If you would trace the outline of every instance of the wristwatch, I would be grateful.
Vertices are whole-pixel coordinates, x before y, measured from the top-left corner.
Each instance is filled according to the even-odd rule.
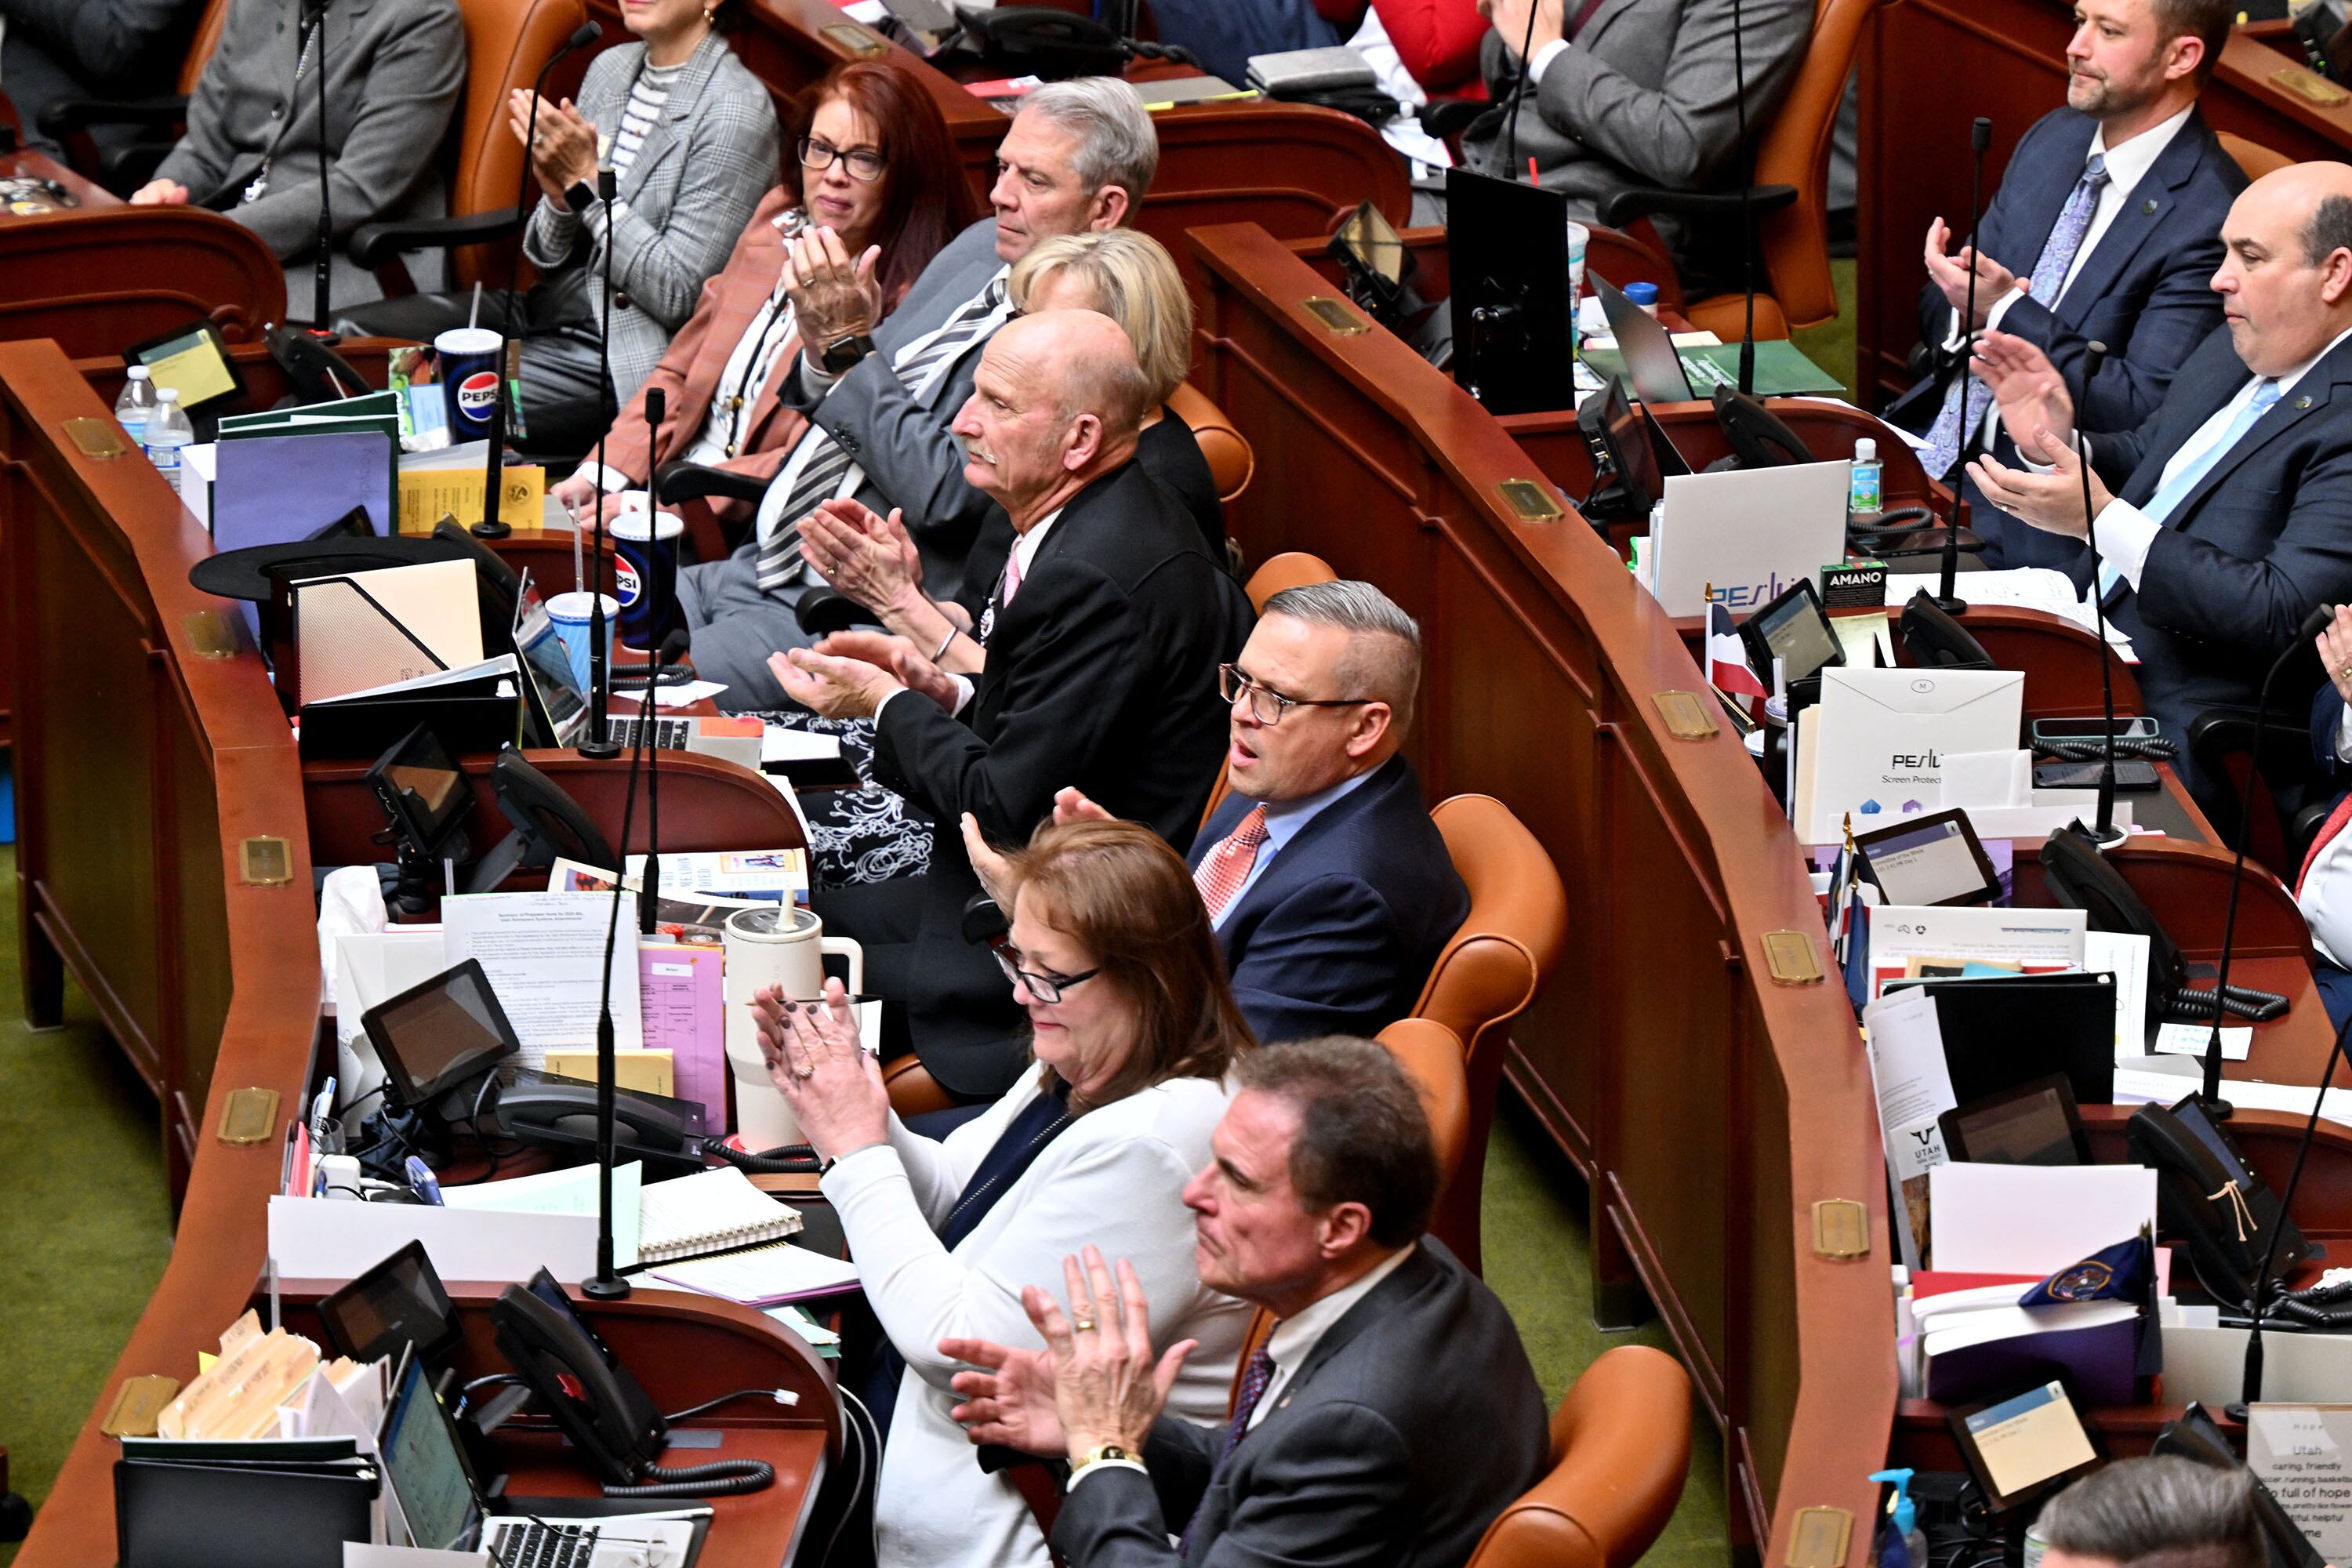
[[[1090,1468],[1100,1463],[1113,1461],[1141,1466],[1140,1458],[1115,1443],[1097,1447],[1077,1457],[1073,1463],[1066,1492]]]
[[[826,343],[819,355],[818,365],[826,374],[836,376],[844,374],[875,349],[875,342],[869,334],[860,333],[842,337]]]
[[[576,214],[584,214],[596,201],[595,187],[586,181],[575,181],[565,189],[564,197],[566,205]]]

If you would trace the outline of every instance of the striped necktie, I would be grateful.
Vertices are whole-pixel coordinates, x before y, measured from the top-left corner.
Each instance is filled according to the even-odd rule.
[[[761,591],[771,594],[806,580],[807,567],[799,552],[800,523],[823,500],[858,488],[864,472],[828,428],[813,421],[803,439],[804,452],[772,533],[762,545],[756,563],[756,583]],[[966,350],[994,321],[1005,300],[1005,280],[1000,275],[962,308],[930,339],[917,339],[891,366],[905,386],[919,393],[928,372]]]
[[[2170,516],[2269,409],[2279,401],[2282,390],[2276,379],[2265,377],[2257,384],[2252,395],[2218,438],[2163,484],[2146,504],[2138,509],[2147,519],[2160,526],[2170,527]],[[2110,605],[2124,583],[2119,574],[2103,561],[2097,576],[2103,600]]]
[[[2099,193],[2110,181],[2102,154],[2094,154],[2057,219],[2031,275],[2029,295],[2054,308],[2095,212]],[[1990,391],[1964,366],[1948,388],[1942,406],[1928,433],[1923,460],[1930,476],[1940,479],[1950,472],[1965,442],[1967,433],[1982,424],[1990,405]]]
[[[1276,1366],[1267,1346],[1262,1345],[1255,1352],[1246,1366],[1212,1474],[1221,1468],[1248,1430],[1251,1416],[1271,1384]],[[1192,1520],[1188,1521],[1179,1543],[1179,1556],[1188,1558],[1193,1524],[1198,1519],[1197,1509]]]

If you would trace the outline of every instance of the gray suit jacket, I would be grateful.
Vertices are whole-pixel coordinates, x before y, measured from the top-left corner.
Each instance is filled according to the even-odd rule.
[[[704,284],[723,267],[761,199],[779,179],[780,134],[771,96],[715,31],[704,37],[674,84],[663,113],[618,185],[613,216],[611,367],[616,399],[625,405],[659,363],[674,332],[692,316]],[[599,286],[587,291],[601,319],[606,232],[601,205],[583,218],[543,196],[527,229],[524,251],[541,269],[585,266]],[[606,50],[591,62],[576,103],[604,142],[616,135],[646,49],[635,42]]]
[[[1604,0],[1518,106],[1515,150],[1506,122],[1507,102],[1519,77],[1518,37],[1506,40],[1490,31],[1482,47],[1482,69],[1496,105],[1464,134],[1468,166],[1497,177],[1524,178],[1528,157],[1534,156],[1542,185],[1568,193],[1573,212],[1589,220],[1604,196],[1619,189],[1645,186],[1679,190],[1736,188],[1741,177],[1734,62],[1734,0]],[[1790,83],[1810,41],[1813,0],[1738,0],[1742,14],[1748,118],[1756,135]],[[1686,242],[1677,224],[1657,221],[1662,237],[1680,251]],[[1564,0],[1570,18],[1581,0]]]
[[[1092,1471],[1066,1496],[1052,1537],[1070,1568],[1159,1568],[1180,1561],[1168,1538],[1191,1524],[1187,1564],[1214,1568],[1312,1562],[1328,1568],[1452,1568],[1465,1562],[1493,1519],[1543,1475],[1549,1465],[1548,1413],[1515,1327],[1499,1300],[1440,1244],[1424,1237],[1416,1252],[1326,1331],[1256,1426],[1246,1433],[1221,1469],[1214,1464],[1224,1433],[1164,1416],[1153,1427],[1142,1457],[1149,1475],[1114,1466]]]
[[[940,601],[956,596],[964,586],[964,564],[985,521],[1003,515],[989,498],[964,481],[962,447],[949,427],[971,392],[984,338],[976,340],[921,398],[901,383],[890,362],[899,347],[943,325],[1005,266],[995,251],[996,222],[992,216],[978,221],[949,243],[921,273],[899,306],[875,332],[877,350],[829,387],[811,387],[799,366],[784,384],[779,402],[830,430],[866,472],[857,499],[882,514],[899,507],[923,556],[926,591]]]
[[[446,197],[436,162],[467,77],[467,48],[457,0],[332,0],[323,23],[328,120],[324,136],[334,235],[341,240],[366,223],[443,216]],[[309,314],[310,257],[319,215],[319,83],[310,69],[296,80],[297,7],[288,0],[234,0],[220,44],[205,68],[189,110],[187,133],[160,166],[157,176],[184,184],[194,203],[215,207],[260,236],[288,267],[289,298]],[[372,276],[352,266],[338,251],[332,280],[336,304],[364,302],[382,295]],[[268,158],[268,187],[255,202],[238,200]],[[428,267],[418,286],[438,282],[437,270]]]
[[[158,96],[176,91],[178,71],[203,6],[199,0],[0,0],[0,19],[5,23],[5,41],[0,41],[0,83],[16,109],[28,144],[56,153],[60,148],[39,130],[38,116],[47,105],[68,99]],[[93,127],[100,145],[125,141],[136,132],[129,126]]]

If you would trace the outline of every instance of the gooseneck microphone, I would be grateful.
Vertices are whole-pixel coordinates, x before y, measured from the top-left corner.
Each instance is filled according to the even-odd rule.
[[[318,157],[320,209],[314,275],[313,327],[322,331],[329,330],[331,316],[331,229],[328,153],[325,21],[329,0],[303,0],[304,27],[316,43],[313,63],[320,120]],[[298,76],[299,70],[300,45],[298,40]]]
[[[1517,165],[1517,117],[1527,89],[1533,78],[1533,64],[1530,56],[1536,13],[1542,0],[1530,0],[1528,20],[1519,54],[1519,68],[1506,117],[1506,153],[1504,177],[1516,181]],[[1538,184],[1530,171],[1530,184]]]
[[[1983,163],[1990,143],[1992,121],[1981,115],[1973,121],[1970,133],[1972,158],[1971,215],[1969,234],[1969,262],[1965,308],[1960,323],[1958,375],[1962,378],[1960,405],[1963,426],[1956,468],[1950,477],[1951,500],[1940,564],[1939,591],[1934,602],[1948,615],[1964,614],[1968,605],[1957,596],[1958,536],[1967,467],[1977,448],[1981,421],[1969,419],[1968,378],[1972,374],[1969,365],[1976,332],[1975,315],[1979,229],[1981,223]]]
[[[2116,719],[2106,622],[2098,579],[2099,557],[2093,529],[2090,458],[2081,420],[2090,386],[2107,353],[2105,342],[2094,340],[2086,343],[2075,410],[2074,447],[2079,468],[2085,521],[2085,542],[2093,560],[2093,597],[2097,632],[2105,730],[2094,846],[2104,851],[2129,837],[2114,823],[2116,770]]]
[[[506,361],[513,329],[516,288],[523,243],[520,233],[510,253],[498,330],[500,341],[494,367],[494,390],[488,435],[483,518],[472,530],[478,538],[505,538],[512,529],[500,520],[500,478],[506,437],[508,383]],[[542,66],[534,79],[519,179],[516,209],[523,232],[528,230],[531,209],[526,205],[532,170],[536,120],[545,82],[553,67],[570,54],[601,37],[602,27],[591,20],[576,29]]]
[[[2232,1108],[2220,1097],[2221,1065],[2221,1027],[2228,1015],[2229,979],[2233,950],[2234,929],[2242,885],[2255,791],[2252,786],[2259,771],[2270,711],[2271,692],[2277,677],[2296,655],[2305,649],[2334,619],[2336,605],[2321,605],[2312,611],[2265,674],[2258,698],[2248,780],[2242,795],[2234,862],[2224,926],[2223,943],[2213,994],[2213,1021],[2203,1057],[2200,1097],[2209,1114],[2218,1119],[2229,1117]]]
[[[2263,1332],[2265,1303],[2275,1276],[2280,1243],[2324,1107],[2326,1093],[2337,1066],[2345,1052],[2347,1031],[2352,1029],[2352,1016],[2347,1016],[2345,1025],[2337,1029],[2288,1178],[2282,1194],[2261,1269],[2255,1277],[2250,1305],[2250,1329],[2243,1365],[2241,1402],[2248,1406],[2262,1400],[2263,1366]],[[2242,1421],[2244,1415],[2233,1408],[2229,1414]]]
[[[584,757],[609,760],[622,750],[611,738],[608,720],[610,684],[608,637],[612,629],[604,607],[604,586],[606,570],[606,540],[605,510],[601,493],[594,507],[595,525],[590,573],[590,636],[591,721],[576,749]],[[598,194],[604,211],[606,228],[604,268],[603,308],[599,333],[599,432],[607,431],[614,416],[609,363],[609,344],[612,306],[612,207],[616,193],[617,175],[608,166],[598,172]],[[600,433],[596,449],[600,479],[604,452],[604,435]]]

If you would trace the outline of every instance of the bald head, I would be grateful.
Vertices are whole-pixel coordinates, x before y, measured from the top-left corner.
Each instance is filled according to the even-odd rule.
[[[2225,259],[2210,281],[2221,295],[2234,348],[2250,370],[2262,376],[2279,376],[2310,361],[2352,324],[2352,166],[2334,162],[2291,165],[2255,181],[2236,200],[2222,225]]]
[[[966,479],[1004,506],[1018,530],[1055,510],[1093,480],[1130,458],[1151,393],[1127,334],[1110,317],[1089,310],[1054,310],[1016,318],[993,335],[983,352],[971,396],[953,426],[967,447]]]

